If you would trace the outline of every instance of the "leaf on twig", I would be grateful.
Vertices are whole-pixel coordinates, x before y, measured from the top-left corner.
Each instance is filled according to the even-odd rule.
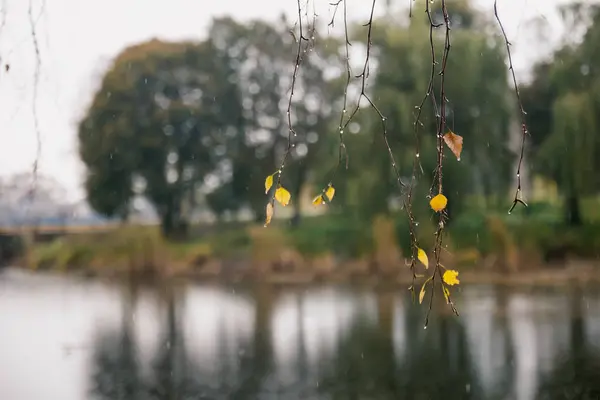
[[[318,206],[324,204],[325,204],[322,193],[321,195],[316,196],[312,201],[312,203],[314,206]]]
[[[273,175],[268,175],[265,181],[265,194],[267,194],[271,187],[272,187],[274,178],[273,179]]]
[[[289,203],[291,199],[291,195],[288,190],[287,190],[281,186],[279,186],[276,190],[275,195],[275,199],[283,206],[287,206]]]
[[[448,200],[447,199],[443,194],[440,193],[434,197],[430,200],[430,205],[433,210],[437,212],[439,212],[445,209],[447,205]]]
[[[325,194],[329,200],[330,201],[332,201],[333,198],[335,193],[335,188],[331,185],[330,184],[325,192]]]
[[[265,227],[270,224],[272,218],[274,213],[274,208],[272,203],[270,202],[269,202],[266,207],[266,214]]]
[[[444,297],[446,301],[446,304],[449,304],[450,300],[449,298],[450,294],[449,289],[447,287],[442,284],[442,286]]]
[[[454,133],[450,131],[444,135],[443,138],[446,144],[454,154],[459,162],[463,146],[463,137]]]
[[[428,257],[426,253],[423,249],[419,248],[416,249],[418,249],[417,253],[417,257],[420,262],[424,265],[427,270],[429,265],[428,262]]]
[[[443,282],[450,286],[456,285],[460,283],[459,279],[457,277],[459,273],[458,271],[454,270],[446,270],[443,275]]]
[[[423,301],[426,291],[426,287],[427,283],[432,279],[430,278],[428,278],[422,285],[419,295],[419,303],[420,305]]]

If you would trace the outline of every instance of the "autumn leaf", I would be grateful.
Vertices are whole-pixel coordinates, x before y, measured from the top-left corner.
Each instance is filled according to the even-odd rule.
[[[442,285],[443,292],[446,302],[446,304],[449,304],[450,300],[449,298],[450,294],[449,290],[446,286]]]
[[[312,202],[313,205],[316,206],[324,204],[324,202],[323,195],[319,195],[315,197]]]
[[[333,198],[335,193],[335,189],[333,186],[329,185],[325,193],[325,194],[329,200],[330,201],[332,201]]]
[[[265,194],[267,194],[271,187],[272,187],[274,178],[273,179],[273,175],[268,175],[265,181]]]
[[[419,295],[419,304],[421,304],[422,303],[426,292],[425,287],[426,289],[427,280],[422,286]]]
[[[459,273],[455,270],[446,270],[443,275],[443,280],[447,285],[451,286],[459,284],[460,282],[457,277]]]
[[[419,261],[424,265],[427,270],[428,267],[428,257],[426,253],[423,249],[420,248],[416,248],[418,249],[417,256]]]
[[[461,154],[463,145],[463,140],[462,136],[456,134],[450,131],[443,136],[444,140],[446,144],[454,154],[459,162]]]
[[[437,212],[439,212],[445,209],[447,205],[447,199],[444,195],[440,193],[434,197],[430,200],[430,205],[433,210]]]
[[[426,286],[432,278],[430,277],[423,283],[419,294],[419,303],[420,305],[423,301],[425,294],[426,290]]]
[[[274,212],[274,208],[272,203],[270,202],[269,202],[266,207],[266,215],[265,226],[269,225],[273,216]]]
[[[279,186],[276,190],[275,194],[275,198],[282,206],[286,206],[290,203],[291,195],[288,190],[287,190],[281,186]]]

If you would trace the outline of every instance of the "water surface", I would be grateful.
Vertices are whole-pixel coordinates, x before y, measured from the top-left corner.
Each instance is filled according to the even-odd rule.
[[[33,275],[9,269],[0,275],[0,399],[20,400],[151,399],[594,399],[600,398],[600,294],[595,288],[513,289],[469,284],[454,295],[461,317],[457,318],[448,313],[435,313],[428,329],[423,329],[425,307],[413,306],[407,291],[400,289],[362,289],[345,286],[315,286],[310,288],[225,286],[184,284],[168,287],[125,285],[73,278]]]

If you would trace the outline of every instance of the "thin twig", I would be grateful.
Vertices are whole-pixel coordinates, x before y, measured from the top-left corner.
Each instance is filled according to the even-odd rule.
[[[330,179],[328,186],[332,185],[341,164],[342,166],[342,160],[345,160],[345,168],[348,169],[348,157],[346,147],[344,141],[344,117],[347,111],[348,90],[352,79],[352,74],[350,60],[349,49],[351,45],[349,38],[347,19],[347,2],[344,0],[339,0],[338,2],[330,4],[337,8],[343,1],[344,35],[345,49],[346,82],[344,88],[343,103],[338,126],[339,139],[338,154],[338,161]],[[328,26],[334,26],[334,20],[333,18]],[[334,17],[335,19],[335,11],[334,13]]]
[[[433,23],[430,7],[430,1],[425,1],[426,5],[425,12],[427,15],[429,23],[429,41],[431,56],[431,66],[429,80],[427,90],[420,103],[417,107],[417,111],[413,127],[415,139],[415,153],[413,161],[412,178],[413,181],[409,188],[407,196],[407,203],[409,207],[407,211],[409,215],[409,222],[411,227],[416,226],[410,207],[412,200],[413,192],[416,182],[416,176],[419,169],[423,174],[423,169],[420,160],[420,145],[418,127],[424,124],[420,121],[424,105],[428,97],[431,98],[434,111],[437,118],[437,105],[435,95],[433,91],[436,65],[436,54],[434,45],[433,34],[434,29],[442,25]],[[418,245],[414,229],[410,229],[411,245],[411,250],[412,254],[410,268],[412,275],[412,283],[410,287],[413,296],[413,302],[415,297],[416,263],[418,249]]]
[[[2,0],[1,8],[0,27],[0,33],[3,31],[6,25],[7,9],[7,0]]]
[[[299,69],[302,59],[302,45],[304,41],[310,40],[304,36],[301,5],[300,0],[297,0],[299,32],[297,50],[294,63],[290,93],[287,110],[288,134],[288,140],[286,149],[280,166],[277,172],[277,180],[275,188],[278,188],[281,184],[281,179],[287,159],[293,147],[293,137],[298,136],[293,126],[291,113],[292,111],[293,98]],[[273,205],[275,197],[275,190],[270,200]]]
[[[511,74],[518,105],[521,116],[521,122],[522,138],[519,158],[517,170],[517,186],[512,205],[508,211],[509,215],[519,203],[527,207],[527,205],[522,198],[521,177],[521,171],[524,155],[525,143],[528,130],[526,123],[526,113],[523,107],[512,61],[512,56],[510,48],[511,44],[508,39],[503,25],[497,11],[497,0],[494,0],[494,14],[501,30],[507,52],[509,64],[509,70]]]
[[[339,5],[345,0],[338,0],[338,1],[330,3],[329,5],[335,7],[334,10],[331,21],[328,24],[329,27],[333,28],[335,23],[335,19]],[[346,21],[346,19],[343,20]]]
[[[41,135],[37,110],[37,98],[41,65],[41,59],[39,43],[37,38],[36,19],[33,14],[33,0],[29,1],[28,13],[33,46],[34,46],[35,58],[35,65],[33,87],[32,111],[34,119],[34,126],[37,144],[36,149],[36,156],[33,167],[33,175],[34,187],[37,182],[37,178],[41,153]]]
[[[3,37],[3,32],[6,25],[7,9],[7,0],[2,0],[0,11],[0,38]],[[10,68],[10,66],[7,62],[4,66],[4,72],[8,72]],[[0,64],[3,62],[2,57],[0,54]]]
[[[446,126],[446,106],[447,100],[445,92],[445,79],[447,62],[451,46],[450,33],[450,21],[447,7],[446,0],[441,0],[441,6],[445,29],[444,50],[441,63],[440,78],[440,115],[437,136],[437,164],[436,169],[438,194],[442,194],[443,188],[443,160],[444,142],[443,137]],[[434,249],[435,265],[432,278],[432,292],[424,326],[427,327],[432,306],[435,288],[435,280],[436,274],[440,279],[440,284],[443,291],[443,275],[441,270],[443,267],[440,262],[445,222],[447,215],[444,209],[439,212],[438,226],[435,234],[436,240]],[[454,306],[452,305],[453,312],[458,313]]]
[[[382,124],[382,136],[390,158],[393,170],[394,170],[398,184],[401,189],[406,186],[401,180],[401,176],[388,140],[386,118],[375,104],[366,91],[366,84],[370,71],[370,58],[372,47],[372,32],[374,12],[376,3],[377,0],[372,1],[370,16],[368,22],[362,26],[368,27],[367,36],[367,45],[365,61],[362,71],[356,78],[361,78],[361,91],[356,106],[342,127],[342,131],[345,129],[359,111],[361,99],[365,98],[373,110],[376,112],[380,119]]]

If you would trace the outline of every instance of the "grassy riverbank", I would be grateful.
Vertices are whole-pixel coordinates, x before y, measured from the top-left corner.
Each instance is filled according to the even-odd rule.
[[[408,227],[402,214],[379,217],[366,221],[344,215],[332,215],[304,219],[298,227],[291,227],[288,222],[278,221],[266,229],[260,224],[226,224],[210,227],[194,227],[188,240],[166,241],[156,227],[122,226],[103,233],[82,232],[57,238],[48,242],[31,244],[16,263],[35,270],[68,271],[103,275],[131,273],[239,280],[250,277],[276,281],[294,281],[367,279],[411,280],[404,260],[410,256]],[[548,212],[537,212],[533,215],[512,215],[470,212],[456,217],[448,227],[444,243],[443,264],[460,270],[463,281],[487,279],[513,281],[549,281],[582,277],[592,279],[596,274],[597,255],[600,249],[600,224],[592,223],[579,227],[566,227]],[[417,234],[420,246],[431,254],[435,227],[431,223],[420,223]]]

